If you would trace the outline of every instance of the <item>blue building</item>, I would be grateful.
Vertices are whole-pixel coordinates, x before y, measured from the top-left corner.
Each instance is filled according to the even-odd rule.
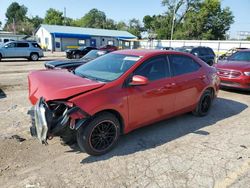
[[[35,30],[35,35],[38,41],[42,47],[48,50],[59,51],[63,51],[70,48],[76,48],[80,46],[88,46],[99,47],[105,45],[113,45],[118,46],[124,48],[133,48],[134,42],[137,38],[137,37],[126,31],[113,30],[101,29],[90,28],[74,27],[68,26],[48,25],[42,24]]]

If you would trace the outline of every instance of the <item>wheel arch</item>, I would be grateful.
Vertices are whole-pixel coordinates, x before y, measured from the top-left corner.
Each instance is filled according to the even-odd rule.
[[[30,56],[33,54],[37,54],[39,58],[39,53],[37,52],[32,51],[31,53],[30,51]]]
[[[200,99],[205,91],[210,91],[212,94],[213,100],[216,96],[215,93],[216,95],[216,91],[214,87],[213,86],[209,86],[205,88],[204,88],[200,94],[199,98],[198,96],[197,105],[198,103],[200,100]]]
[[[111,109],[104,109],[106,110],[102,110],[94,114],[93,117],[102,113],[107,112],[112,114],[117,118],[119,122],[121,127],[120,128],[121,132],[119,133],[124,134],[124,130],[125,126],[124,124],[124,120],[122,116],[117,110]]]
[[[215,89],[213,87],[209,87],[207,88],[202,92],[204,93],[206,91],[210,91],[212,95],[213,98],[215,98]]]

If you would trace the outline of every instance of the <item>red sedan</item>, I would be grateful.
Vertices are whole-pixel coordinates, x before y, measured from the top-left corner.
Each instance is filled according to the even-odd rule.
[[[219,79],[216,73],[216,69],[209,66],[201,60],[190,54],[179,52],[156,50],[158,51],[144,50],[122,50],[105,55],[79,67],[72,73],[62,70],[53,71],[49,70],[35,71],[29,74],[29,98],[34,107],[34,124],[31,128],[31,134],[37,136],[42,143],[47,143],[47,139],[51,139],[54,136],[60,136],[66,143],[77,140],[79,147],[83,150],[92,155],[100,155],[106,153],[115,146],[120,135],[125,134],[133,130],[153,123],[158,121],[191,111],[198,116],[205,116],[209,111],[213,100],[217,95],[219,84]]]
[[[221,80],[221,86],[224,87],[234,88],[246,90],[250,90],[250,49],[246,49],[248,50],[242,50],[235,53],[229,57],[225,60],[218,61],[218,62],[215,66],[217,69],[218,74]]]

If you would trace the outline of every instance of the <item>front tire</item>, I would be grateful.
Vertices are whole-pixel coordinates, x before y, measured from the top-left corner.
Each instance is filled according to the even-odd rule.
[[[201,116],[199,117],[206,116],[209,112],[212,104],[213,98],[212,92],[208,90],[206,90],[202,95],[200,99],[198,104],[197,104],[196,108],[193,112],[194,115],[197,116]]]
[[[97,155],[102,155],[106,153],[112,149],[116,144],[120,135],[120,125],[119,121],[116,117],[116,116],[111,113],[107,112],[106,112],[99,114],[93,118],[89,124],[81,126],[77,133],[77,141],[79,146],[82,151],[84,151],[90,155],[99,156]]]
[[[39,57],[40,56],[36,53],[31,53],[30,58],[31,61],[38,61]]]

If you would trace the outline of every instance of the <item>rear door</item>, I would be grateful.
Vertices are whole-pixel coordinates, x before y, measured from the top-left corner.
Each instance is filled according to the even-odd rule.
[[[170,55],[168,56],[171,69],[172,75],[174,79],[175,85],[176,98],[174,106],[175,111],[179,111],[192,106],[196,104],[200,95],[201,90],[203,89],[205,85],[204,80],[206,78],[202,70],[201,65],[192,58],[188,56],[184,55]]]
[[[29,43],[25,42],[18,42],[16,46],[16,53],[18,57],[29,57],[30,55],[29,47]]]
[[[139,67],[136,70],[133,75],[140,75],[148,78],[150,82],[146,85],[142,86],[130,86],[126,88],[128,93],[129,117],[129,123],[132,129],[137,128],[143,125],[148,124],[157,120],[163,119],[167,115],[172,113],[175,97],[175,95],[172,88],[173,80],[170,75],[168,63],[165,55],[163,56],[159,56],[152,58],[144,63]]]

